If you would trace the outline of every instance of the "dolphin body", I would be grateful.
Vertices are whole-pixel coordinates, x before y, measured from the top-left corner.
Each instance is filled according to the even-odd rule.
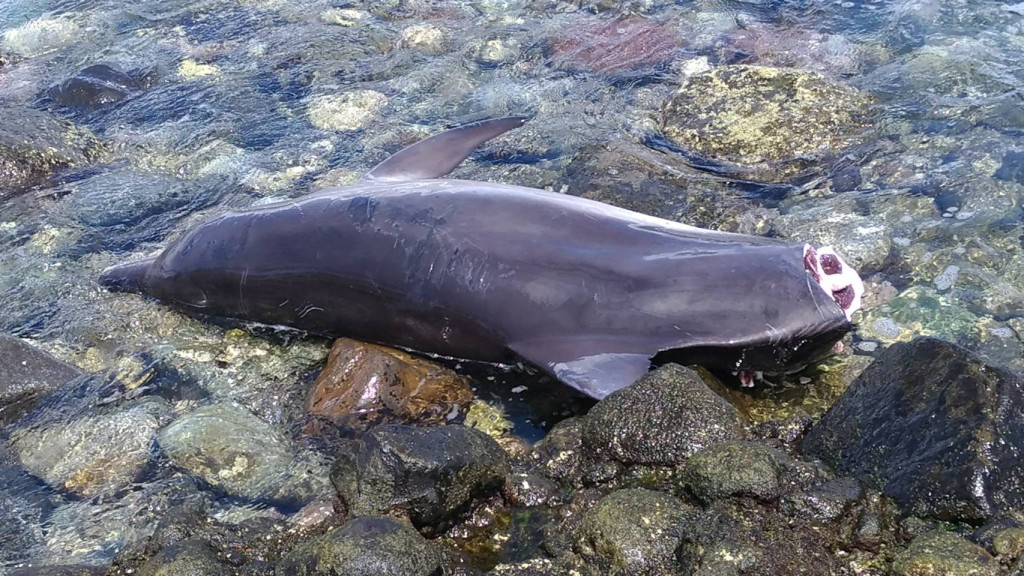
[[[576,197],[529,188],[493,183],[442,179],[482,143],[525,122],[524,118],[506,117],[467,125],[430,137],[391,156],[355,185],[324,190],[302,198],[220,215],[185,232],[155,257],[111,267],[99,279],[110,290],[142,292],[188,312],[288,326],[328,336],[345,336],[435,355],[493,363],[514,363],[522,359],[591,397],[600,398],[639,379],[655,363],[678,361],[736,373],[749,385],[753,372],[788,373],[825,356],[851,327],[850,316],[860,305],[861,279],[832,251],[765,238],[705,230]]]

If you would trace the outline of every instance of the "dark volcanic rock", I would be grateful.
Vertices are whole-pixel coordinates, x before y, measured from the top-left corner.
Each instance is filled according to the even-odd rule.
[[[1024,382],[1005,370],[988,366],[960,347],[934,338],[917,338],[911,342],[894,344],[867,368],[805,437],[802,448],[805,453],[819,457],[844,472],[851,473],[893,498],[906,514],[943,520],[984,520],[1003,510],[1020,509],[1024,502],[1024,469],[1020,465],[1020,455],[1024,449]]]
[[[594,455],[628,464],[676,464],[684,462],[691,455],[713,444],[744,437],[738,412],[727,402],[710,389],[695,372],[685,367],[669,364],[648,374],[635,383],[610,395],[595,405],[584,420],[582,437],[584,445]]]
[[[690,521],[699,514],[699,510],[668,494],[644,489],[624,489],[612,493],[602,499],[585,514],[577,534],[576,551],[599,569],[596,573],[627,574],[675,574],[675,552],[682,542]]]
[[[330,575],[343,576],[441,576],[441,553],[413,529],[392,518],[380,517],[365,517],[353,520],[341,527],[297,547],[278,564],[277,574],[281,576]]]
[[[53,357],[47,353],[32,346],[17,338],[0,334],[0,426],[19,418],[34,406],[42,394],[46,393],[82,374],[80,370]]]
[[[204,542],[197,540],[187,540],[181,543],[164,548],[147,562],[138,572],[139,576],[214,576],[227,575],[231,573],[227,566],[223,565],[218,561],[216,553]]]
[[[982,548],[947,532],[929,532],[914,539],[908,548],[897,556],[892,566],[892,574],[899,576],[928,576],[932,575],[955,576],[993,576],[999,572],[998,562]]]
[[[369,515],[395,511],[406,513],[414,525],[426,533],[445,527],[478,496],[493,492],[502,486],[510,469],[506,454],[493,439],[482,432],[462,426],[419,428],[397,425],[388,425],[375,428],[353,447],[350,453],[341,455],[331,471],[331,479],[350,511],[356,515]]]
[[[52,100],[59,105],[73,108],[92,109],[119,102],[135,91],[141,90],[144,86],[138,80],[105,64],[98,64],[87,67],[71,78],[49,89],[47,93]]]
[[[705,502],[736,496],[748,496],[764,501],[772,501],[779,497],[781,490],[780,478],[782,472],[779,459],[789,459],[778,450],[753,442],[728,442],[713,446],[692,456],[683,469],[683,479],[696,496]]]
[[[0,201],[5,199],[47,179],[58,169],[83,165],[101,155],[102,145],[91,132],[41,111],[25,107],[0,106],[0,118],[18,120],[0,124]]]

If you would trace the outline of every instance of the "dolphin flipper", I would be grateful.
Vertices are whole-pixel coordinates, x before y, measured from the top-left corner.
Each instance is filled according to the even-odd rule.
[[[408,181],[441,178],[453,170],[481,144],[509,130],[522,126],[527,121],[526,117],[510,116],[467,124],[427,138],[401,150],[380,163],[367,174],[364,179],[382,181]]]
[[[511,344],[509,348],[526,360],[544,370],[554,377],[593,398],[600,399],[615,391],[630,385],[649,371],[651,367],[651,358],[650,354],[622,352],[586,352],[587,343],[573,339],[569,340],[545,340]]]

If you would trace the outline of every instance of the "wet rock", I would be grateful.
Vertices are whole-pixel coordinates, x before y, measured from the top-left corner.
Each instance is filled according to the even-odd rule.
[[[563,481],[570,485],[581,486],[581,468],[585,460],[582,436],[584,419],[577,417],[564,420],[555,425],[542,440],[535,445],[532,454],[533,460],[539,464],[539,471],[553,479]]]
[[[298,546],[279,563],[276,572],[279,576],[335,575],[356,576],[438,576],[441,572],[441,556],[439,551],[412,528],[394,519],[385,517],[364,517],[352,520],[343,526]]]
[[[706,385],[696,373],[685,367],[669,364],[646,375],[634,384],[613,393],[595,405],[584,420],[582,436],[584,446],[595,456],[628,464],[679,464],[702,449],[723,441],[741,439],[744,435],[739,415],[735,409]]]
[[[96,410],[66,422],[56,420],[12,432],[12,444],[25,468],[52,486],[78,494],[88,496],[115,491],[127,486],[139,476],[149,463],[157,431],[170,419],[170,406],[161,398],[148,398],[110,411]]]
[[[138,572],[139,576],[225,576],[233,572],[226,566],[221,564],[213,550],[204,542],[196,540],[187,540],[181,543],[164,548],[143,565]]]
[[[836,537],[833,528],[794,523],[766,509],[738,500],[723,500],[712,504],[689,524],[688,535],[677,552],[682,574],[717,575],[761,574],[832,574],[839,573],[835,555],[829,542]]]
[[[767,182],[781,181],[815,167],[826,158],[838,155],[851,146],[865,141],[870,103],[868,98],[851,87],[832,82],[817,74],[805,71],[757,66],[726,66],[695,75],[687,79],[673,98],[667,103],[662,122],[663,132],[678,145],[691,152],[739,166],[750,178]]]
[[[87,67],[71,78],[48,90],[47,94],[56,104],[67,107],[90,110],[118,102],[128,97],[131,93],[143,89],[143,84],[134,78],[105,64],[98,64]]]
[[[79,369],[61,361],[22,340],[8,335],[0,334],[0,426],[18,419],[33,407],[42,395],[83,374]]]
[[[682,471],[684,482],[697,497],[705,502],[732,497],[751,497],[764,501],[772,501],[778,498],[781,492],[780,477],[782,471],[778,460],[789,458],[777,450],[754,442],[725,442],[700,451],[688,460]]]
[[[603,498],[585,514],[577,534],[575,547],[578,553],[599,569],[598,573],[629,575],[636,574],[676,574],[675,552],[683,540],[690,520],[698,514],[699,510],[668,494],[644,489],[622,489],[614,492]]]
[[[988,366],[960,347],[934,338],[920,337],[911,342],[894,344],[875,360],[805,437],[802,448],[805,453],[817,456],[846,473],[851,473],[895,500],[904,513],[933,519],[983,521],[1003,510],[1020,508],[1024,501],[1024,472],[1017,464],[1024,439],[1024,383],[1006,370]]]
[[[494,37],[494,38],[478,40],[469,44],[467,48],[472,59],[481,66],[488,68],[514,64],[521,58],[522,50],[519,41],[512,37]]]
[[[993,576],[999,572],[999,565],[984,549],[950,533],[937,531],[920,535],[913,540],[907,549],[899,554],[893,562],[892,573],[898,576]]]
[[[849,477],[843,477],[825,482],[806,489],[786,494],[779,503],[779,511],[786,516],[804,521],[823,523],[837,520],[850,510],[852,506],[864,496],[863,488],[856,479]]]
[[[35,507],[26,505],[23,499],[6,491],[0,491],[0,565],[8,566],[30,561],[36,551],[46,543],[42,530],[42,511]]]
[[[589,21],[570,29],[566,37],[551,44],[551,62],[561,68],[583,70],[612,76],[617,79],[632,78],[640,74],[652,74],[660,67],[666,65],[675,57],[680,46],[680,35],[670,27],[647,18],[629,17],[610,20],[588,17]]]
[[[556,483],[547,477],[531,473],[518,473],[508,477],[505,483],[504,492],[505,498],[512,506],[523,508],[527,507],[558,504],[559,496],[559,489]]]
[[[308,113],[310,121],[316,128],[324,130],[353,131],[363,128],[376,118],[380,110],[387,105],[388,99],[384,94],[370,90],[358,90],[337,95],[321,96],[311,101],[308,107]]]
[[[495,406],[482,400],[473,400],[470,404],[463,423],[464,425],[481,431],[495,438],[499,438],[509,433],[513,429],[514,424],[505,413],[500,406]]]
[[[107,574],[107,567],[85,564],[79,565],[50,565],[30,567],[15,568],[5,573],[5,576],[102,576]]]
[[[0,106],[0,118],[18,118],[19,122],[4,122],[0,128],[0,201],[5,199],[34,185],[46,181],[56,170],[85,164],[101,156],[103,146],[90,131],[40,111],[25,107]]]
[[[191,205],[193,210],[204,206],[213,199],[211,194],[196,190],[192,184],[167,176],[137,173],[130,170],[115,170],[105,172],[72,185],[69,189],[70,193],[65,202],[69,215],[76,220],[89,226],[107,228],[118,226],[138,226],[158,217],[166,219],[168,214]]]
[[[344,338],[334,341],[326,367],[317,379],[309,397],[309,413],[353,426],[357,421],[374,422],[391,415],[401,421],[412,421],[442,423],[453,410],[457,411],[472,400],[473,394],[464,378],[441,366],[394,349]]]
[[[67,17],[60,17],[48,18],[44,17],[28,21],[16,27],[6,29],[0,37],[0,53],[6,53],[28,58],[52,52],[70,44],[80,39],[82,34],[81,26],[72,19]]]
[[[1011,527],[996,533],[993,538],[992,545],[993,552],[999,556],[1016,559],[1024,555],[1024,527]]]
[[[179,418],[160,431],[158,439],[161,447],[175,465],[203,479],[211,485],[232,495],[255,499],[265,498],[276,499],[290,496],[288,483],[294,458],[293,449],[288,440],[270,425],[240,406],[228,402],[199,408]]]
[[[447,50],[448,42],[447,36],[443,30],[434,26],[424,24],[410,26],[402,30],[401,36],[399,42],[401,46],[406,47],[433,54],[441,54]]]
[[[331,480],[351,512],[356,515],[369,515],[387,512],[400,512],[406,514],[415,526],[426,533],[441,530],[458,516],[476,497],[492,493],[502,486],[510,470],[506,455],[497,443],[484,433],[462,426],[423,428],[395,425],[376,427],[347,453],[340,456],[331,471]]]

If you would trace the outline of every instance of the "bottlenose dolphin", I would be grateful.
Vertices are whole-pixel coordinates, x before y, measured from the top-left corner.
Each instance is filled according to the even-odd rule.
[[[394,154],[354,185],[324,190],[299,199],[223,214],[188,230],[155,257],[112,267],[103,273],[100,282],[112,290],[142,292],[188,312],[288,326],[323,335],[351,337],[435,355],[494,363],[513,363],[524,360],[590,396],[600,398],[633,382],[658,362],[680,361],[738,373],[747,385],[753,372],[787,373],[825,356],[852,326],[850,317],[859,307],[863,287],[857,274],[831,250],[759,237],[705,230],[572,196],[506,184],[442,179],[482,143],[525,122],[524,118],[507,117],[466,125],[428,138]]]

